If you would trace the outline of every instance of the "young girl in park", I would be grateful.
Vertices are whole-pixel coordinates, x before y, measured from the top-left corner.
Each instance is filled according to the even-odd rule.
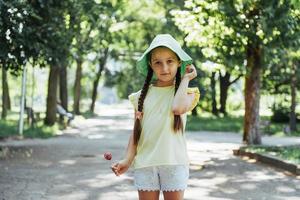
[[[196,70],[192,63],[191,57],[183,51],[178,42],[170,34],[161,34],[156,36],[148,48],[137,62],[138,71],[146,77],[143,87],[137,92],[129,95],[129,100],[133,104],[135,112],[135,117],[134,130],[130,137],[125,158],[116,163],[111,166],[113,172],[118,176],[126,172],[131,165],[133,165],[134,181],[135,187],[137,188],[140,200],[154,200],[159,199],[160,190],[162,191],[165,200],[178,200],[183,199],[184,191],[187,187],[187,183],[189,176],[189,160],[187,152],[185,136],[186,116],[187,112],[192,110],[197,104],[199,100],[200,94],[197,87],[191,88],[188,87],[189,81],[193,79],[197,76]]]

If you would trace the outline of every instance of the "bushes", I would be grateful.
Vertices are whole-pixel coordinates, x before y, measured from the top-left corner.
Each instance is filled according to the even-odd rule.
[[[281,123],[288,123],[289,121],[289,111],[290,111],[288,107],[285,107],[280,104],[273,104],[272,109],[273,115],[271,116],[271,120],[272,122]]]

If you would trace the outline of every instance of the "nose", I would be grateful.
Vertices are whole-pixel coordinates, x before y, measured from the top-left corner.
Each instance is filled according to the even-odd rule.
[[[162,63],[162,67],[160,68],[162,68],[162,72],[168,72],[168,67],[167,63],[163,62],[165,63]]]

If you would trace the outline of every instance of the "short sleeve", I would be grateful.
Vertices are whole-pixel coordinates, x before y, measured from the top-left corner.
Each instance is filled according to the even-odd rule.
[[[198,88],[199,87],[190,87],[192,88],[187,88],[187,93],[190,94],[194,93],[195,94],[192,104],[188,110],[189,111],[193,110],[197,105],[199,101],[200,97],[200,92]]]
[[[128,97],[128,98],[132,105],[133,105],[135,110],[137,110],[138,106],[138,99],[140,95],[140,91],[133,93],[131,93]]]

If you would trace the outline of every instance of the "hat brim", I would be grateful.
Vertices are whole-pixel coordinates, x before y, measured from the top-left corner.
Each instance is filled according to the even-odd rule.
[[[175,45],[170,44],[167,42],[163,44],[154,44],[149,47],[138,60],[137,63],[137,68],[140,73],[144,76],[147,76],[148,70],[148,63],[147,56],[149,52],[158,47],[166,47],[173,51],[180,58],[181,64],[180,70],[182,76],[185,72],[187,64],[188,65],[192,64],[193,61],[191,57],[181,48]],[[153,75],[153,79],[157,79],[157,78],[154,73]]]

